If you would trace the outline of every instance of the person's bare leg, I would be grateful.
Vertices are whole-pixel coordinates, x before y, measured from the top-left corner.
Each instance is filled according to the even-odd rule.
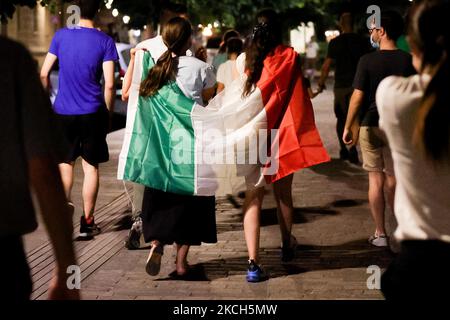
[[[395,190],[396,188],[396,180],[394,175],[385,174],[385,183],[387,198],[388,203],[393,213],[395,212],[394,209]]]
[[[134,219],[138,218],[140,215],[142,211],[143,201],[144,196],[145,186],[141,184],[134,183],[133,186],[133,210],[132,215]]]
[[[66,196],[67,197],[67,201],[72,202],[71,198],[71,194],[73,186],[73,180],[74,182],[73,175],[75,162],[70,162],[72,163],[63,163],[59,164],[59,168],[63,185]]]
[[[384,187],[384,172],[369,172],[369,190],[368,194],[370,207],[372,216],[374,220],[376,228],[376,235],[386,235],[385,226],[385,218],[384,214],[385,210]]]
[[[178,275],[181,275],[186,274],[188,266],[187,259],[187,257],[190,247],[189,245],[178,245],[177,243],[177,249],[176,266],[176,270]]]
[[[278,220],[280,228],[282,241],[284,246],[289,246],[291,242],[291,236],[293,220],[293,211],[292,188],[293,174],[292,174],[274,183],[274,192],[275,198],[277,205],[277,212]]]
[[[259,261],[259,252],[260,230],[260,218],[262,202],[264,197],[264,188],[257,188],[259,189],[251,190],[246,192],[246,197],[244,207],[244,232],[250,260]]]
[[[96,166],[91,165],[83,159],[82,163],[84,174],[83,188],[82,192],[83,200],[83,207],[86,219],[90,220],[89,219],[93,217],[99,188],[99,172],[98,165]]]

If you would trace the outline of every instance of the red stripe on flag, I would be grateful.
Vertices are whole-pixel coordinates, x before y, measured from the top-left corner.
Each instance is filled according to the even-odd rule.
[[[330,157],[324,147],[315,123],[313,107],[303,80],[299,57],[292,47],[280,46],[275,49],[274,53],[266,58],[262,75],[257,85],[261,90],[268,121],[268,129],[278,129],[279,141],[279,151],[276,157],[279,163],[279,168],[277,174],[265,176],[267,182],[271,183],[302,169],[330,161]]]

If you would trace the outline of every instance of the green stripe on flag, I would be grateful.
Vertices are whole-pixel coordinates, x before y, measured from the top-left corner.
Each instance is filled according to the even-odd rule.
[[[194,131],[191,118],[191,112],[196,102],[186,97],[176,83],[172,81],[159,90],[157,94],[151,97],[139,97],[133,130],[124,173],[124,179],[148,186],[156,189],[174,193],[193,195],[195,191],[195,146]],[[142,80],[147,77],[148,72],[155,64],[149,52],[145,52],[143,59],[143,69]]]

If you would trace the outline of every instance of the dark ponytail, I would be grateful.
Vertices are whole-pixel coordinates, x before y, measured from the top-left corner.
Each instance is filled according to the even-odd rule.
[[[418,113],[417,122],[414,134],[414,143],[432,160],[437,162],[450,160],[450,56],[450,34],[447,22],[450,12],[449,2],[440,0],[421,1],[412,11],[409,34],[412,47],[422,53],[422,71],[426,68],[431,68],[433,76],[425,91]]]
[[[146,97],[153,96],[166,84],[170,81],[175,80],[178,67],[178,60],[177,56],[184,55],[187,48],[188,41],[192,34],[192,29],[190,24],[185,18],[177,17],[170,20],[165,27],[162,36],[164,42],[168,49],[158,60],[155,66],[149,70],[147,78],[141,83],[140,90],[140,95]]]
[[[256,84],[260,79],[262,74],[265,59],[276,47],[282,43],[282,39],[281,30],[277,15],[273,10],[267,9],[269,10],[262,11],[258,16],[259,23],[254,29],[252,38],[250,44],[246,50],[246,69],[248,73],[248,77],[245,84],[243,96],[247,96],[251,94]]]

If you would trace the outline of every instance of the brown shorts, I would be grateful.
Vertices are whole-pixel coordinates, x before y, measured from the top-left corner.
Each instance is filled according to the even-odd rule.
[[[383,172],[389,175],[394,175],[393,162],[390,149],[382,131],[377,127],[372,127],[362,126],[360,129],[359,139],[363,161],[363,167],[366,171],[373,172]]]

